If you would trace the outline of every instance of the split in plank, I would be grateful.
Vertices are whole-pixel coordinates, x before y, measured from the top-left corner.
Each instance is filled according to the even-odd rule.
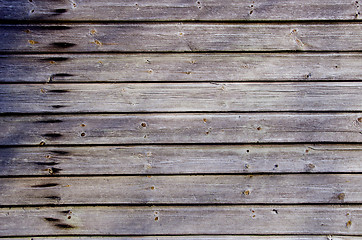
[[[124,20],[128,21],[133,20],[137,21],[182,20],[350,20],[361,19],[359,9],[360,5],[357,1],[337,0],[328,0],[318,1],[318,5],[312,0],[299,1],[291,0],[285,1],[281,0],[273,1],[262,0],[256,1],[246,1],[224,0],[221,4],[218,0],[196,1],[178,1],[154,0],[132,1],[123,0],[119,1],[115,0],[98,0],[97,2],[85,0],[69,1],[32,1],[10,0],[3,0],[1,3],[1,19],[10,20],[50,20],[91,21]]]
[[[361,113],[244,113],[234,114],[229,114],[102,114],[66,115],[2,116],[0,122],[2,129],[0,133],[0,145],[7,145],[83,144],[109,144],[190,143],[281,143],[287,142],[291,143],[306,142],[312,143],[325,142],[362,142],[362,120]]]
[[[13,84],[1,85],[0,92],[0,113],[26,113],[59,112],[63,113],[118,112],[202,112],[253,112],[306,111],[362,111],[362,82],[316,83],[296,83],[204,83],[156,83],[82,84],[49,84],[45,85],[33,84]]]
[[[0,236],[19,236],[75,235],[150,235],[227,234],[323,234],[362,235],[362,209],[360,205],[346,206],[327,206],[323,205],[313,206],[302,205],[298,206],[254,206],[189,206],[127,207],[70,207],[4,208],[0,209]]]
[[[307,172],[322,173],[326,172],[333,173],[347,173],[362,172],[362,145],[336,145],[332,144],[322,145],[309,144],[299,145],[225,145],[167,146],[141,146],[108,146],[76,147],[36,147],[0,148],[0,176],[24,176],[59,175],[91,175],[142,174],[146,175],[157,174],[200,174],[271,173],[290,173]]]
[[[292,50],[309,51],[362,51],[362,23],[338,23],[320,24],[314,23],[294,24],[277,24],[263,23],[253,24],[175,23],[158,23],[154,24],[138,23],[121,24],[96,24],[92,25],[82,24],[47,25],[39,24],[20,25],[4,24],[0,25],[0,39],[4,40],[0,46],[0,51],[5,52],[107,52],[156,52],[160,51],[165,52],[220,51],[288,51]]]
[[[300,81],[327,81],[350,80],[362,80],[362,71],[361,54],[345,53],[296,53],[292,54],[278,53],[227,53],[202,53],[168,54],[156,54],[77,54],[73,55],[67,54],[38,55],[0,55],[0,63],[1,69],[0,82],[17,83],[23,82],[44,83],[71,82],[153,82],[160,81],[167,82],[190,81]]]
[[[362,175],[358,174],[289,174],[287,175],[241,175],[181,176],[119,176],[97,177],[58,177],[24,178],[0,178],[1,193],[0,200],[0,206],[66,204],[66,205],[99,204],[139,204],[143,205],[162,204],[308,204],[361,203],[362,195],[362,189],[360,184],[362,180]]]

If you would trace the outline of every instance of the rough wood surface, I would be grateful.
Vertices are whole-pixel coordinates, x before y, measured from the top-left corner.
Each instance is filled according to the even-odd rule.
[[[273,239],[284,240],[361,240],[362,237],[354,236],[348,236],[324,235],[320,236],[310,235],[288,236],[279,235],[265,236],[254,236],[256,235],[238,236],[225,235],[219,236],[206,236],[192,235],[190,236],[153,236],[139,237],[135,236],[131,237],[124,237],[120,236],[112,237],[99,237],[95,236],[79,237],[71,237],[67,236],[57,237],[32,237],[33,240],[61,239],[74,240],[85,240],[89,239],[96,240],[114,240],[118,239],[125,240],[171,240],[232,240],[269,240]],[[8,240],[29,240],[29,238],[1,238]]]
[[[292,143],[305,142],[362,142],[362,124],[361,113],[320,113],[316,114],[306,113],[241,113],[239,114],[123,114],[111,115],[107,114],[87,115],[4,116],[0,118],[2,129],[0,133],[0,144],[7,145],[27,144],[32,145],[59,144],[124,144],[147,143],[249,143],[288,142]]]
[[[133,84],[55,84],[41,85],[37,84],[7,85],[1,85],[0,92],[0,113],[22,113],[61,112],[65,113],[94,112],[193,112],[201,111],[208,112],[227,112],[284,111],[362,111],[362,82],[343,82],[341,83],[211,83],[149,83],[143,84],[139,83]],[[53,107],[59,105],[63,107]]]
[[[95,52],[119,51],[124,52],[146,52],[167,51],[179,52],[202,51],[281,51],[285,50],[350,51],[362,51],[362,23],[337,23],[321,24],[315,23],[293,24],[275,24],[265,23],[251,24],[177,23],[159,23],[155,24],[137,23],[121,24],[83,24],[23,25],[1,24],[0,29],[0,39],[4,39],[0,47],[1,52],[40,52]]]
[[[1,208],[0,213],[0,235],[4,236],[29,235],[70,235],[74,234],[87,235],[151,235],[220,234],[337,234],[358,235],[362,234],[362,209],[360,205],[348,206],[327,206],[323,205],[315,206],[250,206],[202,206],[137,207],[66,207],[50,208],[46,207],[30,208]]]
[[[0,178],[1,193],[0,200],[0,206],[59,204],[73,205],[78,204],[161,204],[277,204],[354,203],[362,203],[361,174],[295,174],[293,175],[243,175],[227,176],[223,175],[203,176],[129,176],[87,177],[61,177],[23,178]]]
[[[235,146],[231,145],[225,146],[221,145],[197,146],[114,146],[80,147],[52,147],[0,148],[0,176],[22,176],[59,175],[84,175],[88,174],[97,175],[120,174],[194,174],[215,173],[219,174],[242,173],[290,173],[309,172],[322,173],[329,172],[344,173],[362,172],[362,145],[317,145],[313,144],[303,145],[298,144],[294,145],[241,145]]]
[[[264,53],[212,53],[158,54],[151,54],[64,54],[38,55],[0,55],[0,82],[18,83],[23,82],[40,82],[44,83],[69,82],[136,82],[143,81],[147,82],[164,81],[170,82],[185,81],[328,81],[351,80],[362,80],[362,71],[361,54],[341,53],[295,53],[291,54],[277,53],[270,54]]]
[[[56,1],[43,1],[1,0],[0,5],[2,6],[1,13],[1,19],[14,20],[110,20],[167,20],[165,21],[174,20],[348,20],[361,19],[360,12],[360,5],[358,1],[338,0],[321,0],[317,2],[310,0],[299,1],[293,0],[278,0],[270,1],[266,0],[252,1],[247,1],[225,0],[222,2],[215,0],[186,1],[146,0],[133,1],[121,0],[100,0],[96,1],[84,0]]]

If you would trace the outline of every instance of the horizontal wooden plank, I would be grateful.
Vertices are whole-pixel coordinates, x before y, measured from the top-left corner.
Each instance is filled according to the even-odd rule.
[[[4,40],[0,46],[0,51],[5,52],[21,51],[32,52],[80,52],[105,52],[110,51],[133,52],[147,52],[164,51],[180,52],[203,51],[281,51],[285,50],[350,51],[362,51],[362,24],[358,23],[300,24],[271,24],[267,23],[247,24],[166,23],[149,24],[141,23],[123,23],[121,24],[95,24],[89,25],[83,24],[41,25],[18,25],[4,24],[0,26],[0,38]]]
[[[362,111],[362,82],[340,82],[338,83],[219,83],[149,83],[143,84],[139,83],[131,84],[61,84],[41,85],[37,84],[9,85],[1,85],[0,92],[0,113],[28,113],[57,112],[68,113],[91,112],[193,112],[201,111],[210,112],[248,111],[252,112],[259,111]]]
[[[67,1],[33,1],[9,0],[3,0],[0,2],[1,8],[1,19],[12,20],[90,20],[200,20],[348,20],[361,19],[359,2],[343,0],[322,0],[317,3],[311,0],[306,0],[302,2],[294,0],[279,0],[273,1],[261,0],[256,2],[252,1],[246,1],[226,0],[221,3],[217,0],[199,1],[188,1],[144,0],[140,1],[114,0],[100,0],[96,2],[87,0]]]
[[[362,235],[362,208],[358,206],[275,206],[215,206],[159,207],[84,207],[4,208],[0,209],[0,232],[1,236],[34,235],[38,236],[47,235],[70,235],[74,234],[83,235],[155,235],[160,234],[164,235],[195,234],[339,234]]]
[[[303,142],[362,142],[362,124],[361,113],[323,113],[318,114],[304,113],[248,113],[232,114],[121,114],[111,115],[107,114],[87,115],[62,115],[4,116],[0,118],[2,129],[0,133],[0,145],[9,145],[26,144],[33,145],[58,144],[125,144],[148,143],[234,143]]]
[[[147,82],[162,81],[172,82],[183,81],[327,81],[350,80],[362,80],[362,71],[361,54],[335,53],[297,53],[289,54],[275,53],[271,54],[263,53],[201,53],[190,53],[186,54],[77,54],[73,55],[65,54],[41,55],[0,55],[0,65],[1,69],[0,82],[40,82],[44,83],[69,82],[136,82],[143,81]]]
[[[127,239],[140,240],[193,240],[191,239],[200,240],[261,240],[268,240],[272,239],[283,240],[361,240],[362,237],[354,236],[348,236],[324,235],[320,236],[310,235],[288,236],[283,235],[261,236],[250,235],[244,236],[245,235],[237,236],[233,235],[211,236],[209,235],[205,236],[193,235],[191,236],[150,236],[136,237],[138,236],[126,237],[119,236],[113,237],[101,237],[93,236],[81,237],[83,236],[75,237],[64,236],[60,237],[32,237],[33,240],[61,239],[74,240],[85,240],[89,239],[96,240],[114,240],[119,239],[123,240]],[[29,238],[15,238],[1,238],[8,240],[29,240]]]
[[[310,172],[320,173],[329,172],[344,173],[362,172],[362,145],[320,145],[311,144],[307,145],[243,145],[235,146],[231,145],[225,146],[220,145],[200,146],[134,146],[62,147],[52,147],[0,148],[0,176],[14,176],[67,175],[79,175],[89,174],[96,175],[119,174],[205,174],[215,173],[219,174],[226,173],[287,173]]]
[[[163,204],[285,204],[348,203],[361,203],[362,195],[362,175],[350,174],[289,174],[287,175],[237,175],[233,176],[225,175],[201,176],[141,176],[73,177],[12,178],[0,178],[0,182],[2,193],[0,197],[0,206],[66,204]]]

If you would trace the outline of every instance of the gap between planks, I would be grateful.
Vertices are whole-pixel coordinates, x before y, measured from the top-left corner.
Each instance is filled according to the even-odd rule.
[[[269,240],[273,239],[286,240],[361,240],[362,238],[358,236],[326,235],[213,235],[188,235],[161,236],[163,235],[155,236],[111,236],[107,235],[101,236],[70,236],[65,235],[63,236],[56,236],[34,237],[30,237],[34,240],[62,239],[73,240],[85,240],[89,239],[94,240],[114,240],[118,239],[129,240],[178,240],[188,240],[192,239],[199,240],[263,240]],[[0,239],[13,240],[29,240],[29,236],[25,237],[13,237],[9,238],[5,237],[0,237]]]

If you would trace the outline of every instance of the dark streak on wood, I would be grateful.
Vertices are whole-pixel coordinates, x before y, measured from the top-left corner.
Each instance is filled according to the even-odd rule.
[[[56,227],[61,228],[68,229],[75,228],[75,227],[69,224],[61,223],[57,224],[55,224]]]
[[[43,135],[44,137],[53,138],[57,138],[62,137],[62,134],[58,133],[47,133]]]
[[[43,184],[30,186],[33,188],[45,188],[58,186],[60,184],[54,183],[50,183],[46,184]]]
[[[61,105],[53,105],[50,107],[57,109],[66,107],[67,106]]]
[[[36,123],[60,123],[64,121],[55,119],[54,120],[52,119],[50,120],[44,120],[36,121]]]
[[[56,162],[34,162],[34,164],[42,166],[54,166],[60,164]]]
[[[68,155],[71,153],[67,151],[53,150],[49,152],[60,155]]]
[[[65,9],[55,9],[53,10],[54,14],[55,15],[59,15],[67,12],[69,10]]]
[[[68,48],[76,46],[77,45],[73,43],[63,42],[53,42],[55,43],[51,43],[51,46],[58,48]]]
[[[51,175],[59,173],[64,169],[59,168],[55,168],[55,166],[53,169],[53,167],[49,169],[49,171],[51,174]]]
[[[48,196],[44,198],[48,199],[57,200],[61,200],[61,197],[55,196]]]
[[[42,61],[51,61],[60,62],[69,60],[69,58],[61,57],[51,57],[49,58],[43,58],[39,60]]]
[[[74,76],[74,75],[66,73],[56,73],[58,74],[54,74],[52,75],[53,79],[55,77],[69,77]]]
[[[71,92],[69,90],[57,89],[53,90],[49,90],[48,92],[57,93],[64,93]]]
[[[47,217],[43,219],[47,220],[45,221],[54,222],[59,222],[60,220],[55,218]]]

